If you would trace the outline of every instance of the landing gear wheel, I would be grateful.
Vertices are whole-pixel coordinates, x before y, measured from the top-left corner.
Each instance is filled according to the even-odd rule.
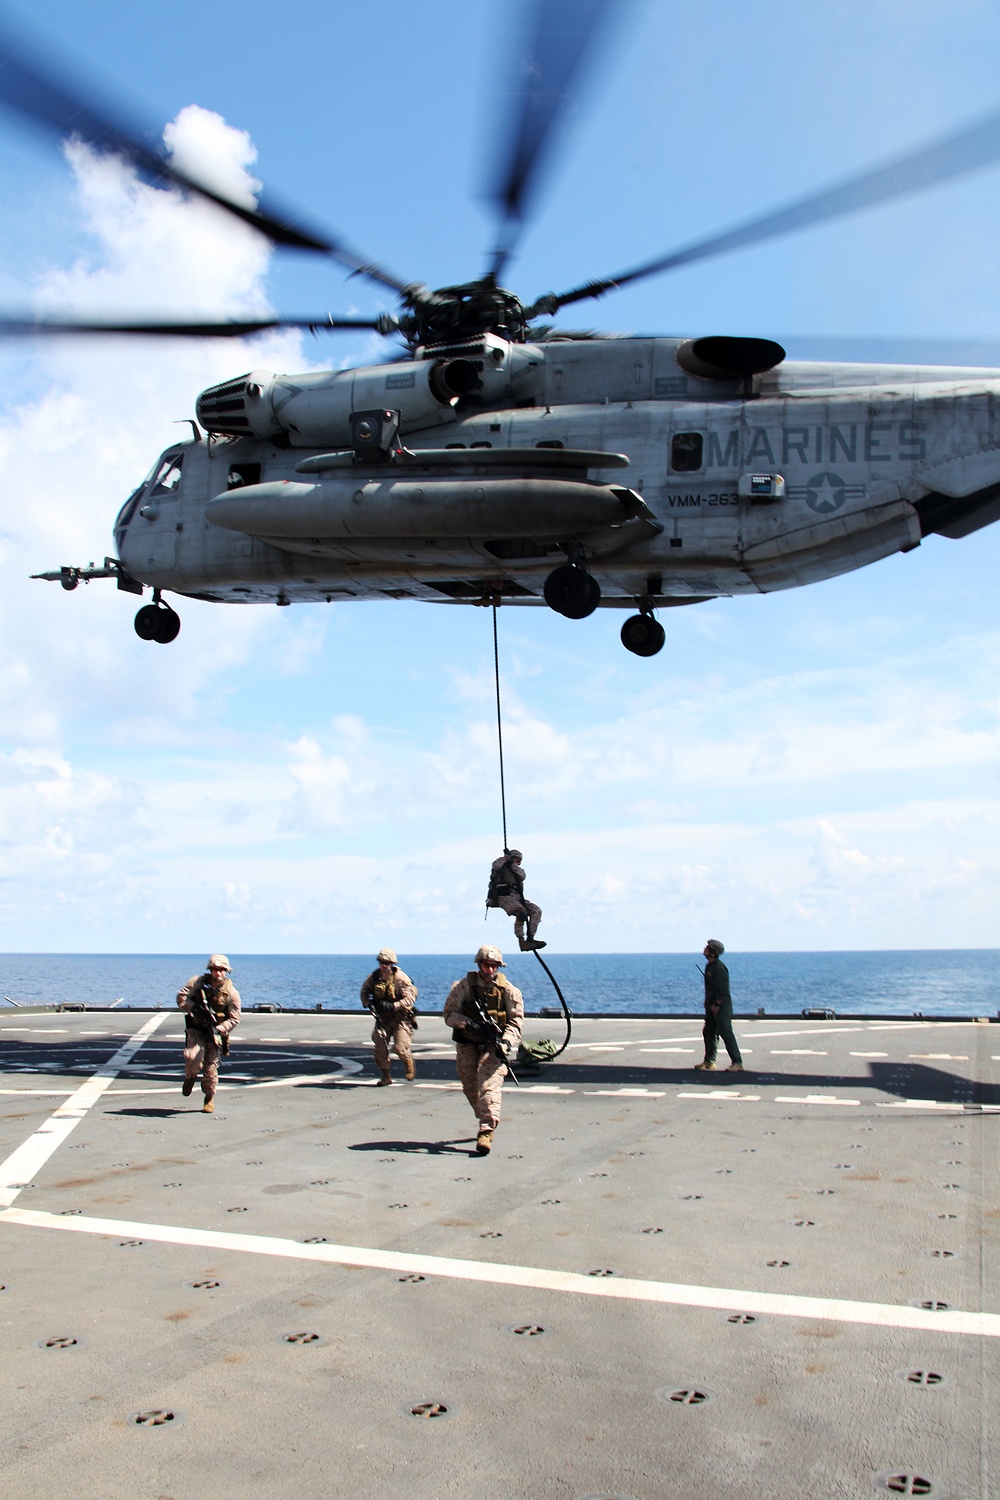
[[[665,633],[663,627],[649,614],[637,614],[628,618],[623,625],[620,634],[623,645],[632,653],[642,657],[651,657],[661,650],[665,641]]]
[[[175,640],[181,628],[180,616],[170,606],[162,606],[158,611],[159,618],[157,622],[157,628],[154,637],[157,643],[168,644]]]
[[[138,610],[134,620],[134,628],[137,635],[143,640],[150,641],[155,640],[159,622],[159,609],[154,605],[145,605]]]
[[[165,644],[172,642],[178,635],[180,628],[180,619],[176,612],[168,606],[151,604],[138,609],[134,622],[134,628],[140,639]]]
[[[600,602],[601,592],[599,584],[583,568],[573,564],[568,564],[554,570],[546,579],[543,590],[546,603],[555,611],[569,619],[582,619],[592,614]]]

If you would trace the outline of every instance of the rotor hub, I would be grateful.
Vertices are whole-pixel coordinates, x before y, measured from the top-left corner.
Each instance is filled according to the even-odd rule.
[[[449,345],[492,334],[508,342],[521,343],[527,339],[527,320],[523,304],[514,294],[496,286],[492,279],[487,278],[429,292],[424,288],[407,288],[403,306],[408,310],[400,314],[398,322],[400,332],[411,346]]]

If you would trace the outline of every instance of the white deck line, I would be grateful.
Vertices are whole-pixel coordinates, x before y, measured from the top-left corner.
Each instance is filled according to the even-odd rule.
[[[701,1089],[689,1092],[679,1091],[677,1097],[685,1099],[729,1100],[740,1102],[759,1102],[762,1096],[754,1094],[743,1094],[737,1091],[719,1089],[715,1090]]]
[[[811,1104],[849,1106],[860,1106],[861,1101],[857,1099],[840,1098],[833,1095],[826,1095],[811,1094],[804,1096],[775,1096],[774,1102],[785,1104]]]
[[[615,1277],[592,1278],[581,1273],[335,1244],[306,1244],[281,1238],[79,1216],[63,1216],[40,1211],[11,1208],[0,1210],[0,1224],[149,1241],[323,1263],[357,1266],[403,1274],[420,1274],[484,1283],[625,1300],[905,1329],[1000,1338],[1000,1315],[952,1310],[933,1312],[918,1308],[847,1300]]]
[[[0,1206],[9,1206],[17,1197],[21,1189],[45,1163],[103,1094],[148,1038],[167,1017],[157,1014],[149,1020],[88,1078],[47,1118],[45,1122],[0,1164]]]

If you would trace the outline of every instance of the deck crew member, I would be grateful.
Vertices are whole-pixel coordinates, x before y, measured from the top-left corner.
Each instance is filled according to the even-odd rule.
[[[414,1012],[418,989],[406,974],[399,968],[395,951],[384,947],[377,955],[378,968],[366,977],[360,989],[360,1002],[374,1014],[376,1024],[372,1034],[375,1062],[381,1073],[377,1087],[386,1086],[392,1083],[389,1048],[390,1042],[404,1066],[404,1077],[410,1081],[416,1076],[411,1047],[412,1035],[417,1025]]]
[[[520,850],[505,849],[504,854],[493,862],[486,901],[487,907],[499,908],[515,918],[515,934],[522,952],[547,946],[543,940],[536,940],[535,934],[542,915],[541,908],[524,897],[525,872],[521,864],[523,856]]]
[[[500,949],[484,944],[476,954],[476,968],[453,985],[445,1003],[443,1017],[445,1024],[452,1028],[456,1044],[456,1066],[463,1090],[478,1119],[477,1154],[489,1154],[500,1117],[503,1079],[507,1071],[505,1056],[516,1051],[520,1040],[524,1014],[522,992],[497,971],[505,966]],[[492,1026],[485,1025],[484,1016],[492,1022]]]
[[[718,1042],[721,1037],[731,1060],[726,1071],[738,1072],[743,1070],[742,1057],[734,1034],[732,1021],[733,1017],[728,968],[720,960],[725,947],[718,939],[709,939],[703,950],[706,966],[704,971],[705,1001],[705,1023],[703,1029],[705,1052],[704,1060],[695,1066],[697,1070],[711,1071],[715,1069]]]
[[[214,1113],[214,1097],[217,1087],[220,1054],[228,1054],[228,1036],[239,1023],[241,1015],[241,998],[230,978],[231,968],[228,958],[220,953],[209,956],[206,973],[192,977],[177,994],[177,1004],[185,1013],[186,1030],[184,1047],[185,1075],[182,1091],[185,1097],[190,1096],[201,1071],[204,1100],[203,1113]]]

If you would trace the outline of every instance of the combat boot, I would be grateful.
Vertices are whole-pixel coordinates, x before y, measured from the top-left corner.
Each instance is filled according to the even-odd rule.
[[[415,1077],[415,1067],[413,1058],[410,1056],[405,1059],[405,1065],[404,1076],[407,1081],[412,1081]]]
[[[702,1062],[694,1065],[695,1070],[700,1071],[712,1071],[716,1070],[716,1066],[715,1062],[706,1060]]]
[[[724,1070],[728,1072],[740,1072],[744,1071],[744,1067],[742,1063],[732,1063]]]
[[[387,1068],[381,1070],[381,1077],[378,1081],[376,1086],[381,1087],[391,1085],[392,1081],[391,1071]]]
[[[484,1126],[479,1131],[477,1138],[476,1147],[477,1154],[485,1155],[490,1153],[493,1140],[493,1130]]]
[[[189,1097],[193,1091],[195,1080],[193,1079],[185,1079],[182,1085],[182,1093],[184,1097]]]
[[[202,1112],[210,1114],[214,1112],[214,1098],[212,1097],[206,1096],[202,1109]]]

